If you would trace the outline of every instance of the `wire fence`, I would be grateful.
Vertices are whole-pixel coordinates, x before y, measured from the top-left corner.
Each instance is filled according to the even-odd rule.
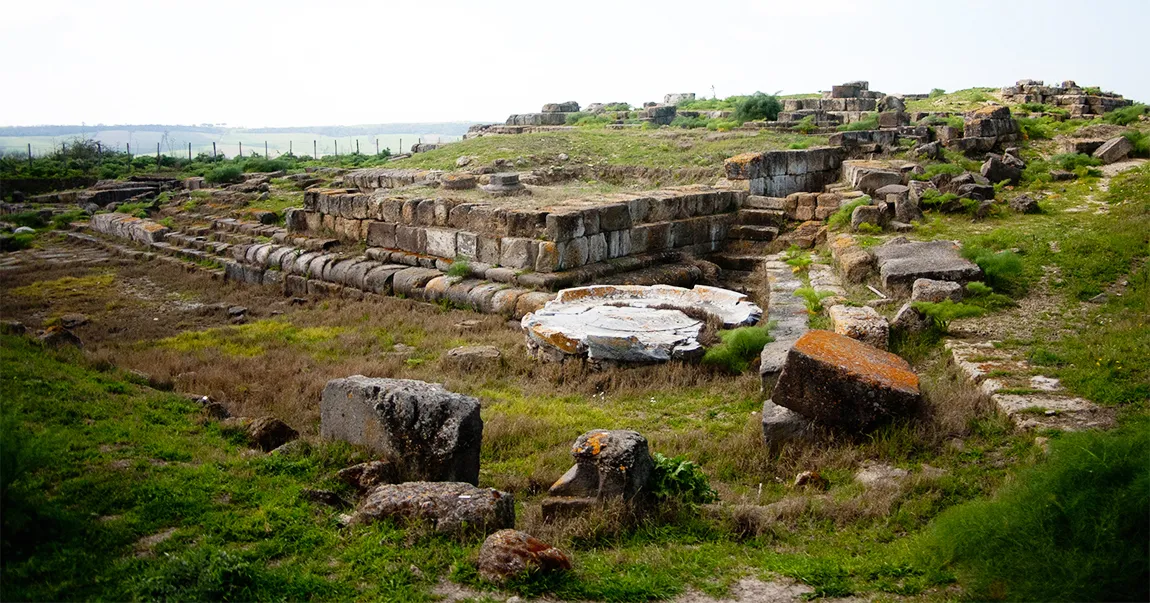
[[[329,138],[260,140],[256,138],[250,141],[218,142],[162,140],[156,143],[126,142],[109,143],[96,139],[101,151],[127,153],[133,156],[148,155],[193,159],[201,155],[213,157],[259,157],[269,159],[290,154],[298,156],[308,155],[314,158],[352,154],[379,154],[385,151],[392,154],[402,154],[410,151],[414,145],[428,143],[440,144],[460,140],[459,136],[411,137],[351,137],[344,139]],[[66,152],[72,139],[49,144],[39,143],[16,143],[0,140],[0,155],[26,155],[29,159],[48,156],[61,151]]]

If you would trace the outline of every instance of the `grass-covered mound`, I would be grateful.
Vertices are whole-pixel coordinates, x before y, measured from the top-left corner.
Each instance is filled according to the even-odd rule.
[[[1063,601],[1144,601],[1150,591],[1150,556],[1147,552],[1150,539],[1150,419],[1142,417],[1113,432],[1068,433],[1051,441],[1049,459],[1018,474],[1016,480],[1002,489],[994,498],[960,505],[940,514],[924,539],[926,556],[956,569],[969,595],[978,600]]]

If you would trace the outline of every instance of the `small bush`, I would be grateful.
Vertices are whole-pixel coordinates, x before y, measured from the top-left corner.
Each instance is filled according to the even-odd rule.
[[[603,115],[599,115],[585,112],[577,112],[566,115],[566,125],[585,127],[600,127],[613,122],[613,120]]]
[[[214,168],[205,175],[205,181],[212,184],[226,184],[238,182],[242,180],[242,172],[238,166],[232,165],[227,165]]]
[[[1150,106],[1142,104],[1135,104],[1130,106],[1116,109],[1104,115],[1102,119],[1107,123],[1123,126],[1129,125],[1138,121],[1140,116],[1144,114],[1150,114]]]
[[[783,105],[777,96],[757,92],[738,103],[735,108],[735,120],[742,122],[757,120],[775,121]]]
[[[1050,159],[1062,169],[1073,172],[1081,168],[1095,167],[1101,165],[1101,160],[1092,156],[1080,153],[1068,153],[1056,155]]]
[[[964,245],[962,255],[979,266],[983,271],[986,283],[996,291],[1022,293],[1025,289],[1022,279],[1023,265],[1021,258],[1015,253],[1011,251],[1002,251],[996,252],[978,246]]]
[[[1049,111],[1051,109],[1048,105],[1040,103],[1024,103],[1018,106],[1023,110],[1029,112],[1041,113]]]
[[[878,129],[878,117],[877,113],[870,113],[865,117],[858,121],[842,125],[837,128],[838,131],[856,131],[873,130]]]
[[[1150,423],[1140,417],[1117,431],[1089,431],[1062,434],[1051,441],[1047,460],[1022,471],[991,499],[974,501],[951,508],[935,519],[916,551],[924,564],[957,568],[968,596],[975,600],[1064,601],[1144,601],[1150,588],[1150,558],[1147,547],[1150,533]]]
[[[631,106],[627,103],[612,103],[604,106],[604,111],[631,111]]]
[[[11,235],[0,235],[0,251],[16,251],[31,247],[36,237],[35,233],[22,233]]]
[[[863,196],[846,204],[841,206],[835,213],[830,216],[827,223],[833,229],[843,229],[850,225],[852,216],[854,209],[860,206],[869,204],[872,199],[868,196]]]
[[[1138,157],[1150,157],[1150,134],[1136,130],[1129,130],[1123,134],[1133,145],[1132,155]]]
[[[948,331],[950,322],[955,319],[974,317],[980,316],[986,312],[983,308],[970,304],[956,302],[948,299],[941,302],[928,302],[920,301],[912,303],[912,307],[930,318],[937,329],[944,333]]]
[[[673,127],[679,127],[689,129],[705,128],[708,124],[708,119],[701,117],[686,117],[681,115],[674,118],[670,125]]]
[[[966,285],[966,294],[964,299],[967,303],[981,307],[987,310],[995,310],[1007,307],[1012,307],[1017,305],[1010,297],[994,292],[992,288],[981,282],[971,282]]]
[[[810,313],[815,314],[822,312],[823,308],[822,304],[822,300],[835,294],[830,291],[817,291],[810,286],[799,288],[795,290],[794,294],[803,298],[807,309]]]
[[[874,235],[881,234],[883,231],[883,227],[867,222],[862,222],[857,227],[856,231],[863,234]]]
[[[0,216],[0,220],[16,225],[18,227],[27,227],[37,229],[45,227],[48,223],[46,217],[38,211],[32,210]]]
[[[796,245],[792,245],[786,252],[784,256],[785,263],[791,266],[794,272],[799,272],[807,269],[812,262],[811,256],[810,252],[804,250]]]
[[[946,94],[946,90],[939,88],[933,88],[929,93],[929,98],[937,98],[942,96]]]
[[[291,165],[288,161],[281,159],[269,160],[262,157],[257,159],[248,159],[244,164],[243,168],[245,172],[275,172],[289,169]]]
[[[933,177],[944,174],[954,176],[962,175],[965,171],[963,167],[959,165],[951,163],[936,163],[928,165],[924,169],[924,173],[920,174],[914,174],[910,177],[915,180],[926,181],[931,180]]]
[[[943,193],[935,189],[928,189],[921,194],[920,203],[923,207],[933,209],[943,209],[953,205],[959,198],[955,193]]]
[[[741,125],[739,121],[732,119],[718,119],[716,120],[711,120],[707,125],[707,129],[713,131],[729,131]]]
[[[705,365],[719,368],[731,373],[736,374],[745,372],[761,352],[764,346],[773,340],[766,327],[759,327],[742,327],[718,333],[722,342],[707,350],[701,362]]]
[[[471,267],[466,260],[457,258],[449,267],[446,273],[448,276],[455,277],[463,277],[469,275],[471,272]]]
[[[808,115],[793,126],[793,129],[804,134],[810,134],[816,131],[818,128],[813,115]]]
[[[707,477],[697,465],[681,456],[669,458],[659,452],[652,454],[654,466],[649,482],[652,495],[657,499],[677,498],[689,504],[704,504],[718,501],[718,493],[709,486]]]

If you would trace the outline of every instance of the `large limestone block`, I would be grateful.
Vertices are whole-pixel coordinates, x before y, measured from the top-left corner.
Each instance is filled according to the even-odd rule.
[[[1132,143],[1124,137],[1120,136],[1111,139],[1107,141],[1094,151],[1093,156],[1100,159],[1106,164],[1110,164],[1123,159],[1132,152],[1134,148]]]
[[[382,455],[395,467],[396,475],[404,481],[459,481],[478,484],[480,447],[483,427],[478,399],[448,391],[442,385],[413,380],[371,378],[358,375],[329,381],[323,392],[321,402],[321,436],[328,439],[337,439],[364,446]]]
[[[828,313],[833,325],[835,333],[849,337],[883,350],[887,349],[889,337],[889,326],[885,318],[873,308],[868,306],[857,307],[842,305],[836,305],[831,307]]]
[[[785,365],[771,396],[772,401],[819,423],[856,432],[864,431],[887,419],[911,412],[920,402],[919,379],[906,361],[897,356],[848,337],[827,331],[812,330],[801,336],[788,353]]]
[[[485,580],[495,583],[501,583],[528,575],[540,575],[571,570],[571,562],[563,551],[520,531],[508,529],[494,533],[485,540],[480,550],[478,562],[479,573]]]
[[[470,484],[458,482],[416,482],[380,485],[361,501],[352,519],[352,524],[365,524],[388,518],[409,521],[428,522],[438,532],[456,535],[487,534],[514,527],[514,500],[511,494],[488,488],[478,488]]]

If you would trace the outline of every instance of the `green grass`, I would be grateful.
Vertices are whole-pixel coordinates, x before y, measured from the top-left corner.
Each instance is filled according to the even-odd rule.
[[[972,88],[932,96],[926,99],[907,101],[906,106],[907,112],[965,112],[974,110],[981,107],[985,103],[995,99],[996,88]]]
[[[766,344],[774,340],[768,333],[768,328],[751,326],[719,332],[721,343],[714,346],[707,350],[702,361],[704,365],[717,367],[732,373],[741,373],[747,370]]]
[[[835,213],[830,216],[827,223],[830,228],[836,230],[840,230],[849,227],[854,209],[860,206],[869,204],[872,199],[868,196],[863,196],[841,206]]]
[[[388,164],[390,168],[455,169],[455,160],[462,155],[476,156],[481,165],[496,160],[535,156],[539,158],[539,165],[549,165],[559,153],[568,153],[572,162],[600,165],[629,165],[646,167],[677,168],[686,166],[719,168],[726,158],[743,152],[783,149],[796,142],[807,142],[817,145],[826,144],[826,137],[761,131],[753,133],[734,133],[725,138],[710,138],[701,130],[674,130],[675,136],[668,136],[668,130],[629,130],[623,131],[588,129],[580,129],[573,131],[534,133],[511,136],[488,136],[469,139]]]
[[[1088,432],[1064,434],[1051,441],[1049,459],[1019,473],[1016,479],[990,500],[962,504],[940,515],[923,541],[921,555],[958,572],[971,598],[978,600],[1057,601],[1144,601],[1150,586],[1150,558],[1147,554],[1150,529],[1150,422],[1144,416],[1111,433]]]

